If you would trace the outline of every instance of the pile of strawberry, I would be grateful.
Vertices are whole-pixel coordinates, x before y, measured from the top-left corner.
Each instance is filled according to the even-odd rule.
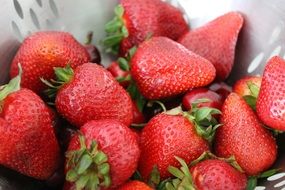
[[[57,184],[64,184],[64,190],[105,190],[109,189],[130,190],[149,190],[153,189],[166,190],[230,190],[254,189],[258,178],[266,177],[275,173],[277,169],[270,169],[277,158],[277,147],[275,136],[285,130],[285,61],[277,56],[268,61],[262,76],[250,76],[240,79],[232,88],[223,82],[229,75],[233,67],[236,43],[244,20],[240,13],[231,12],[221,16],[199,28],[191,30],[178,9],[160,0],[122,0],[115,10],[115,18],[106,25],[107,36],[103,41],[107,51],[118,55],[118,60],[113,62],[107,69],[100,65],[100,56],[95,46],[89,45],[83,46],[68,33],[51,31],[34,33],[25,39],[13,60],[10,70],[11,82],[0,87],[0,164],[27,176],[40,180],[48,180],[57,172],[63,172],[66,180],[59,180]]]

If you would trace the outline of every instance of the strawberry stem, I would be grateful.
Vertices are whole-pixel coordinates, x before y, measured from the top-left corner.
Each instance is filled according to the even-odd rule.
[[[108,162],[108,158],[106,154],[98,149],[98,145],[96,141],[92,141],[90,147],[88,148],[85,142],[85,137],[79,134],[80,149],[72,151],[66,152],[67,164],[67,168],[69,168],[66,175],[66,180],[70,182],[75,183],[77,190],[83,190],[100,189],[100,187],[107,188],[111,185],[110,170],[110,166]]]
[[[8,95],[19,90],[20,90],[20,86],[22,73],[23,72],[20,63],[18,63],[18,75],[11,80],[10,81],[8,84],[1,86],[0,87],[0,102],[4,100]]]

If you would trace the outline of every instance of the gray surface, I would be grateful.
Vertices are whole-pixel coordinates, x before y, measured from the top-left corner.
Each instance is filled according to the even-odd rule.
[[[113,8],[116,3],[116,0],[40,0],[1,0],[0,10],[1,14],[0,21],[1,25],[0,36],[0,84],[5,83],[8,79],[8,71],[9,65],[22,39],[27,35],[32,32],[40,30],[63,30],[71,32],[79,41],[83,42],[88,31],[94,31],[95,40],[95,44],[98,44],[100,39],[104,36],[103,24],[111,18]],[[285,8],[285,4],[284,0],[218,0],[180,0],[174,4],[182,6],[190,21],[192,29],[197,27],[218,16],[230,10],[237,10],[243,13],[245,20],[245,25],[242,31],[238,42],[234,70],[228,81],[231,83],[242,76],[251,74],[261,74],[266,60],[273,55],[278,55],[285,57],[284,45],[285,37],[284,32]],[[11,174],[5,170],[0,169],[4,175],[8,176],[9,182],[0,179],[0,189],[9,189],[8,187],[1,185],[9,183],[17,186],[17,181],[22,181],[22,177],[17,177],[13,178],[13,173]],[[278,182],[281,182],[284,178],[272,181],[270,185],[266,182],[267,189],[281,189],[285,185],[279,184],[277,188],[272,187]],[[281,155],[277,163],[277,167],[283,167],[285,156]],[[11,189],[22,189],[26,184],[20,183],[17,187]],[[104,64],[107,65],[110,59],[104,55]]]

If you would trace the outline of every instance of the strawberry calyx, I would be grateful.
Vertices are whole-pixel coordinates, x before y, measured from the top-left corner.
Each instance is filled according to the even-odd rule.
[[[257,185],[257,180],[260,179],[267,178],[275,174],[282,169],[271,169],[269,170],[268,170],[262,173],[257,176],[250,176],[248,179],[247,185],[246,189],[249,190],[254,190]]]
[[[0,102],[2,102],[8,95],[19,90],[20,90],[21,79],[23,71],[22,72],[22,68],[19,62],[18,65],[18,75],[9,81],[9,83],[4,85],[0,86]],[[1,106],[0,107],[1,109]],[[0,104],[1,105],[1,103]]]
[[[50,98],[54,98],[55,97],[57,92],[63,85],[67,83],[73,78],[74,74],[74,72],[69,63],[64,67],[56,67],[54,68],[56,79],[57,80],[52,79],[49,81],[43,78],[40,78],[40,79],[45,85],[50,87],[43,92]]]
[[[199,107],[197,106],[201,103],[209,102],[211,100],[207,99],[199,99],[194,102],[193,102],[190,110],[188,111],[183,111],[181,106],[178,107],[173,109],[166,112],[164,113],[171,115],[182,115],[187,118],[190,122],[194,123],[196,130],[197,133],[205,139],[211,144],[214,138],[216,129],[221,126],[214,116],[214,115],[221,114],[221,111],[215,108],[207,107]]]
[[[243,96],[244,99],[250,107],[254,110],[256,110],[256,103],[257,99],[260,89],[260,87],[253,83],[254,82],[249,81],[248,80],[247,85],[250,91],[250,95],[247,95]]]
[[[119,51],[119,46],[121,41],[129,35],[123,19],[124,10],[123,6],[119,4],[114,8],[115,17],[105,25],[105,31],[107,34],[106,38],[103,41],[103,45],[105,46],[106,52],[109,52],[117,55]]]
[[[96,141],[93,140],[89,148],[86,145],[84,136],[79,135],[80,149],[72,151],[66,152],[67,164],[67,168],[69,168],[66,174],[66,180],[75,184],[77,190],[91,190],[100,189],[100,187],[106,188],[110,187],[111,183],[110,172],[110,166],[108,162],[108,158],[106,154],[102,151],[98,149],[98,145]]]

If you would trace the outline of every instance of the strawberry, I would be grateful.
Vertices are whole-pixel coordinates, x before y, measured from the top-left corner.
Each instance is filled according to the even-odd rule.
[[[190,110],[191,108],[192,103],[199,99],[208,99],[208,101],[201,103],[198,104],[198,107],[210,107],[214,108],[221,109],[223,103],[222,96],[221,96],[215,92],[210,90],[206,88],[198,88],[188,91],[184,96],[182,102],[183,105],[186,110]]]
[[[262,122],[268,126],[274,129],[281,130],[285,130],[285,93],[284,89],[285,81],[285,61],[279,57],[275,56],[269,60],[266,66],[263,74],[262,79],[259,96],[258,95],[257,103],[256,107],[257,113]]]
[[[197,134],[194,124],[189,120],[181,115],[169,115],[165,113],[161,113],[152,118],[148,123],[143,129],[140,140],[141,155],[139,163],[139,170],[141,174],[144,179],[148,179],[154,166],[157,166],[160,174],[161,179],[165,179],[171,176],[167,169],[169,165],[178,166],[179,162],[175,160],[174,156],[178,156],[184,159],[188,163],[192,161],[201,155],[205,151],[209,149],[208,142]]]
[[[74,72],[70,67],[54,69],[58,79],[63,83],[60,87],[55,87],[48,92],[53,93],[54,90],[58,90],[56,96],[55,105],[59,113],[75,126],[80,127],[87,122],[91,120],[108,119],[117,119],[128,126],[131,124],[133,116],[133,108],[131,99],[128,94],[112,76],[112,75],[101,66],[90,63],[86,63],[76,68]]]
[[[113,62],[109,65],[107,69],[112,75],[120,84],[122,86],[125,88],[129,86],[130,82],[131,81],[127,80],[126,81],[127,77],[130,77],[129,71],[125,71],[121,69],[118,63],[118,62],[113,61],[115,62]]]
[[[212,159],[208,160],[205,160],[190,168],[190,171],[192,175],[193,184],[194,183],[196,188],[200,190],[209,190],[207,189],[216,190],[242,190],[246,189],[247,181],[246,175],[242,173],[234,168],[228,163],[224,161],[216,159]]]
[[[227,78],[231,70],[234,63],[235,49],[236,44],[238,37],[239,32],[243,24],[243,18],[241,14],[236,12],[230,12],[226,14],[219,17],[205,25],[199,28],[190,31],[181,37],[178,41],[187,48],[192,51],[198,54],[212,62],[215,67],[217,71],[217,80],[223,80]]]
[[[47,180],[55,171],[59,165],[60,153],[59,147],[52,124],[52,119],[49,108],[45,104],[40,98],[40,97],[30,90],[24,88],[20,88],[21,76],[22,69],[19,67],[19,75],[12,79],[9,84],[0,87],[0,140],[2,144],[0,147],[0,164],[17,171],[25,175],[42,180]]]
[[[120,190],[153,190],[153,189],[149,187],[149,186],[142,182],[136,180],[134,181],[130,181],[126,183],[117,189]]]
[[[138,108],[136,103],[134,101],[133,103],[133,123],[136,124],[141,124],[145,122],[145,118],[143,114]]]
[[[107,50],[117,53],[120,48],[120,53],[123,57],[131,47],[138,45],[150,36],[164,36],[176,40],[183,34],[188,31],[188,26],[183,17],[183,13],[178,9],[167,3],[160,0],[121,0],[119,5],[115,9],[115,17],[113,20],[106,24],[105,31],[107,32],[107,36],[104,41],[104,45],[108,48]]]
[[[83,46],[76,41],[73,36],[68,33],[64,32],[45,31],[43,32],[38,32],[31,35],[25,39],[18,51],[12,62],[10,70],[10,76],[15,77],[18,73],[17,63],[21,63],[23,69],[23,73],[21,87],[30,89],[39,94],[45,89],[45,85],[40,81],[41,76],[43,78],[50,79],[54,78],[54,67],[63,67],[69,63],[73,69],[79,65],[80,65],[89,61],[90,57],[88,53]]]
[[[215,68],[209,61],[189,51],[181,45],[165,37],[155,37],[142,43],[138,48],[131,60],[131,74],[143,96],[149,99],[161,99],[175,96],[185,92],[192,88],[197,87],[205,86],[211,83],[215,77]]]
[[[223,125],[218,128],[216,133],[215,144],[214,142],[215,151],[218,156],[225,157],[234,156],[237,162],[246,173],[248,175],[257,175],[263,171],[267,169],[273,164],[276,159],[277,153],[277,146],[275,140],[271,134],[261,124],[253,111],[241,97],[235,93],[231,93],[225,101],[222,110],[221,122]]]
[[[232,91],[232,87],[227,84],[223,82],[214,82],[216,83],[212,83],[209,87],[209,89],[217,93],[221,96],[222,96],[222,98],[223,102]]]
[[[125,125],[115,120],[98,120],[90,121],[81,127],[80,133],[72,138],[66,155],[67,159],[66,164],[66,180],[72,184],[75,183],[76,190],[91,189],[109,189],[116,188],[128,180],[136,169],[140,153],[138,143],[135,134]]]

